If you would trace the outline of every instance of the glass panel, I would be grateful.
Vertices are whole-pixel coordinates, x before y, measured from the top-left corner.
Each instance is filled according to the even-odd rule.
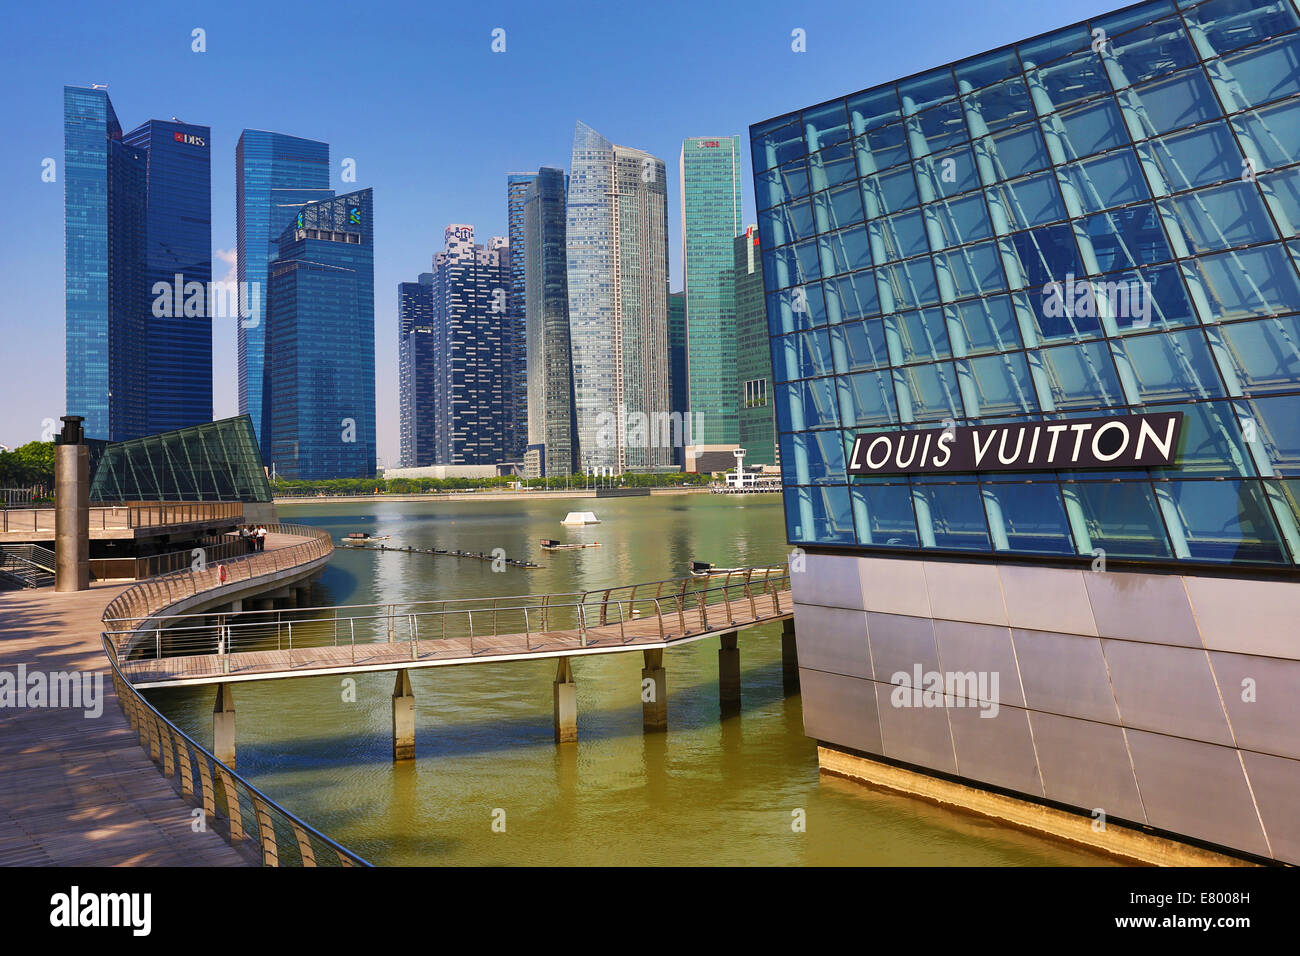
[[[1016,77],[962,98],[966,107],[978,116],[971,118],[971,131],[973,135],[981,135],[1032,119],[1035,115],[1028,89],[1023,79]]]
[[[950,362],[910,366],[893,371],[895,390],[899,407],[899,417],[901,421],[915,421],[953,419],[963,417],[955,370]]]
[[[842,380],[847,386],[847,392],[841,391],[842,396],[847,394],[849,406],[841,408],[844,425],[871,426],[882,426],[897,422],[897,413],[891,373],[887,370],[851,374]]]
[[[755,170],[767,170],[803,156],[806,151],[800,125],[796,123],[791,124],[762,134],[755,138],[752,145]]]
[[[899,365],[919,361],[929,361],[950,357],[945,318],[941,311],[933,309],[884,316],[883,321],[885,339],[893,364]]]
[[[1125,403],[1110,355],[1104,342],[1086,342],[1045,349],[1040,352],[1048,378],[1050,396],[1040,396],[1045,407],[1061,410],[1115,405]]]
[[[995,180],[1005,180],[1043,169],[1048,165],[1048,156],[1036,123],[1025,127],[1007,131],[980,140],[992,162]]]
[[[798,484],[825,484],[845,482],[844,457],[839,430],[826,430],[813,432],[807,431],[781,435],[781,454],[784,475],[788,478],[793,476]]]
[[[872,264],[866,226],[856,226],[820,238],[819,243],[821,273],[827,275],[837,274],[864,268]]]
[[[954,101],[921,113],[911,122],[915,123],[926,143],[927,148],[920,155],[928,155],[952,148],[969,139],[963,108],[959,102]]]
[[[1217,187],[1199,190],[1191,194],[1160,200],[1167,228],[1178,230],[1174,237],[1175,247],[1196,254],[1218,250],[1234,246],[1274,240],[1278,238],[1255,183],[1238,181]]]
[[[950,484],[946,485],[913,485],[912,493],[917,526],[921,546],[927,548],[985,551],[991,550],[979,488],[974,484]]]
[[[986,242],[934,254],[935,272],[940,284],[941,297],[946,301],[973,295],[981,295],[1007,289],[999,253],[994,243]]]
[[[1010,229],[1020,229],[1044,224],[1066,218],[1066,212],[1051,172],[1042,172],[1026,178],[990,187],[987,191],[990,203],[997,202],[1005,214]]]
[[[831,322],[842,321],[876,314],[880,311],[875,279],[873,271],[867,270],[825,282],[827,311]]]
[[[923,217],[918,209],[889,218],[875,220],[870,225],[871,247],[876,264],[917,255],[929,251]]]
[[[973,154],[969,146],[962,146],[955,149],[916,161],[915,166],[917,177],[921,182],[922,197],[928,202],[943,197],[954,196],[978,187],[980,182]]]
[[[1300,36],[1292,34],[1261,45],[1221,58],[1232,81],[1220,85],[1220,91],[1230,90],[1233,95],[1225,105],[1229,112],[1256,106],[1300,92]],[[1208,67],[1213,70],[1216,65],[1212,60]]]
[[[1026,482],[1013,484],[986,484],[982,490],[986,513],[993,532],[993,544],[996,549],[1027,553],[1074,554],[1075,550],[1061,498],[1059,486],[1054,482]]]
[[[1226,324],[1221,327],[1221,333],[1240,383],[1247,394],[1296,390],[1300,377],[1300,316],[1287,316],[1247,322]]]
[[[1151,140],[1138,146],[1138,151],[1147,166],[1152,193],[1159,196],[1239,177],[1242,171],[1242,156],[1225,122],[1216,122],[1191,130]]]
[[[805,161],[799,161],[757,175],[755,179],[758,208],[764,208],[807,196],[809,191],[809,182]]]
[[[1058,170],[1063,190],[1073,188],[1087,212],[1094,212],[1151,197],[1136,157],[1131,149],[1124,149],[1093,159],[1062,167]]]
[[[850,181],[857,178],[857,166],[852,143],[845,142],[822,150],[809,156],[808,163],[811,190],[818,191]]]
[[[1091,20],[1092,27],[1101,29],[1110,37],[1129,31],[1175,12],[1172,4],[1167,0],[1156,0],[1156,2],[1147,3]]]
[[[788,539],[791,543],[852,544],[854,540],[847,488],[840,486],[817,488],[802,487],[786,489],[784,497]]]
[[[950,67],[944,66],[898,84],[899,99],[903,102],[904,113],[914,113],[936,105],[956,95],[956,90]]]
[[[832,380],[828,378],[818,378],[782,385],[778,388],[777,415],[778,428],[783,431],[795,431],[801,434],[808,434],[804,429],[837,426],[836,403]]]
[[[1031,85],[1036,81],[1041,86],[1044,96],[1035,102],[1043,112],[1055,111],[1100,94],[1110,92],[1111,87],[1100,58],[1088,50],[1029,72]]]
[[[955,199],[941,201],[925,207],[931,244],[937,249],[988,238],[992,233],[983,195],[977,192]]]
[[[836,371],[842,372],[889,365],[889,358],[886,346],[883,319],[872,319],[867,321],[857,321],[847,322],[837,330],[842,333],[842,340],[844,347],[843,360],[844,368],[837,368]]]
[[[1128,143],[1128,133],[1124,126],[1121,115],[1112,97],[1106,96],[1085,105],[1062,111],[1042,121],[1046,124],[1058,118],[1065,132],[1064,145],[1066,159],[1078,159]]]
[[[1286,561],[1278,534],[1265,503],[1259,483],[1255,481],[1228,480],[1224,481],[1180,481],[1159,489],[1172,497],[1190,558],[1194,560],[1241,563],[1282,563]]]
[[[954,65],[954,71],[960,90],[978,89],[1015,76],[1020,72],[1020,64],[1014,47],[1006,47],[959,63]]]
[[[1181,263],[1188,285],[1204,291],[1211,314],[1201,317],[1207,322],[1255,317],[1300,310],[1300,289],[1294,265],[1282,244],[1278,244],[1203,257]]]
[[[1268,459],[1277,474],[1285,476],[1300,476],[1300,395],[1279,395],[1256,398],[1244,404],[1248,413],[1245,418],[1254,422],[1255,431],[1267,454]]]
[[[1075,511],[1091,540],[1079,543],[1080,553],[1089,554],[1100,547],[1108,557],[1125,558],[1167,558],[1173,556],[1151,487],[1147,482],[1130,482],[1070,483],[1062,486],[1067,512]]]
[[[1300,100],[1292,100],[1261,109],[1237,115],[1230,122],[1243,148],[1255,161],[1257,171],[1286,165],[1300,161]]]
[[[865,177],[862,181],[865,214],[868,219],[908,208],[918,203],[916,186],[910,166],[905,166],[882,174]]]
[[[1047,35],[1017,44],[1021,59],[1027,69],[1034,65],[1041,65],[1058,59],[1068,54],[1090,49],[1092,38],[1087,28],[1081,25],[1067,27]]]
[[[1300,167],[1293,168],[1273,175],[1260,177],[1259,181],[1264,194],[1272,197],[1271,206],[1282,234],[1288,238],[1300,234]]]
[[[1184,15],[1190,25],[1199,26],[1211,49],[1218,53],[1223,53],[1300,27],[1300,18],[1293,7],[1285,0],[1263,3],[1252,0],[1210,0],[1186,11]]]
[[[881,312],[889,312],[938,303],[939,298],[932,264],[928,256],[880,267],[876,270],[877,286],[881,301]]]
[[[1151,469],[1152,477],[1173,478],[1183,476],[1254,476],[1256,469],[1231,403],[1226,401],[1201,401],[1188,404],[1163,405],[1159,410],[1163,412],[1181,411],[1184,415],[1175,466]]]
[[[892,122],[897,122],[901,117],[899,102],[894,86],[889,85],[864,92],[848,99],[847,105],[854,133],[859,134],[867,130]]]
[[[855,482],[851,487],[859,544],[891,547],[918,548],[918,542],[910,488],[905,484],[883,484]]]
[[[1196,62],[1197,57],[1184,31],[1181,20],[1177,16],[1116,36],[1108,28],[1107,33],[1112,37],[1109,47],[1113,52],[1128,85],[1137,84],[1158,76],[1167,74]]]
[[[829,335],[826,329],[818,329],[777,338],[774,344],[779,358],[773,369],[774,380],[779,382],[832,374],[832,354]]]
[[[814,205],[817,228],[819,232],[828,232],[863,221],[863,211],[860,190],[857,183],[853,182],[814,196]]]
[[[1095,272],[1104,273],[1168,261],[1172,255],[1152,205],[1144,204],[1110,211],[1086,218],[1079,223],[1081,248],[1090,249],[1096,264]]]
[[[1121,106],[1125,108],[1131,136],[1135,141],[1222,116],[1210,85],[1198,66],[1176,76],[1152,81],[1120,97]]]
[[[1024,353],[1015,352],[969,359],[957,363],[958,374],[963,375],[964,364],[973,380],[978,402],[978,409],[967,407],[968,416],[982,418],[1028,414],[1039,410]]]
[[[809,328],[826,323],[826,311],[820,284],[812,283],[806,285],[768,294],[766,298],[770,334],[775,335]]]
[[[814,222],[810,204],[806,199],[780,206],[759,215],[760,244],[763,250],[768,250],[802,239],[810,238],[814,233]]]
[[[903,125],[896,123],[873,130],[858,138],[856,143],[860,176],[865,176],[910,161],[910,152],[907,146],[906,134]]]
[[[1118,360],[1127,355],[1143,402],[1153,402],[1220,397],[1225,393],[1202,329],[1189,329],[1180,331],[1136,336],[1111,343]]]
[[[844,102],[837,101],[804,112],[802,116],[807,144],[807,148],[811,152],[848,139],[850,135]]]
[[[1069,275],[1082,276],[1085,271],[1079,258],[1072,230],[1067,224],[1039,228],[1026,232],[1016,234],[1010,237],[1011,251],[1003,246],[1004,253],[1013,251],[1015,258],[1012,265],[1017,265],[1020,273],[1029,289],[1036,292],[1053,281],[1064,282]]]
[[[999,294],[961,303],[948,309],[949,335],[955,355],[960,356],[988,351],[1003,351],[1020,347],[1021,341],[1010,297]]]

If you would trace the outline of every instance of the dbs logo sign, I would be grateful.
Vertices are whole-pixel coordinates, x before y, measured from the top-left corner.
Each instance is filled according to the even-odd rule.
[[[188,134],[177,131],[172,134],[175,142],[202,147],[207,147],[206,138],[195,135]]]

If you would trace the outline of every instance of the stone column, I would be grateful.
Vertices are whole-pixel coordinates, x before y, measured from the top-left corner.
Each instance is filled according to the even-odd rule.
[[[64,427],[55,450],[55,510],[56,592],[66,592],[89,589],[89,451],[81,428],[82,416],[63,416]]]
[[[783,686],[787,692],[798,690],[799,686],[799,675],[795,629],[795,622],[793,618],[789,618],[783,621],[782,646],[782,664]]]
[[[645,666],[642,671],[641,696],[643,707],[643,729],[648,732],[661,732],[667,730],[667,708],[666,673],[663,664],[663,649],[654,649],[643,651]]]
[[[555,739],[557,743],[576,742],[578,736],[577,725],[576,683],[574,679],[571,664],[571,658],[561,656],[558,660],[556,677],[554,683],[554,725]]]
[[[723,712],[727,713],[739,710],[741,700],[740,657],[737,640],[739,634],[734,631],[721,634],[718,655],[719,679],[719,698]]]
[[[213,714],[213,754],[221,761],[233,769],[236,762],[235,733],[235,711],[232,686],[226,683],[218,684]]]
[[[415,755],[415,716],[413,691],[409,678],[409,673],[405,668],[397,672],[392,698],[393,744],[394,761],[414,760]]]

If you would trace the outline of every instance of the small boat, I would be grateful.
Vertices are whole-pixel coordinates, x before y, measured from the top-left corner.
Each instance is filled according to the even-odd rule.
[[[601,546],[599,542],[579,543],[563,543],[557,540],[551,539],[542,539],[539,546],[545,551],[551,551],[574,550]]]
[[[566,526],[579,525],[596,524],[600,522],[593,512],[569,512],[561,523]]]
[[[340,542],[345,546],[352,546],[369,544],[373,542],[390,539],[391,535],[375,535],[365,532],[352,532],[345,536]]]
[[[690,572],[691,576],[698,577],[722,576],[730,574],[742,574],[749,572],[758,574],[769,573],[782,573],[785,568],[758,568],[736,567],[726,568],[713,566],[710,562],[692,561]]]

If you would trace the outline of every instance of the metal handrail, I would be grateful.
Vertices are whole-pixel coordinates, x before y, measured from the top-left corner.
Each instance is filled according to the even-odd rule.
[[[165,777],[175,779],[179,770],[181,793],[197,805],[200,801],[207,819],[225,819],[228,839],[234,845],[246,839],[244,818],[257,822],[254,830],[263,866],[301,865],[312,868],[331,858],[339,866],[372,867],[367,860],[346,848],[277,803],[170,721],[135,689],[119,668],[116,652],[108,635],[103,636],[105,653],[111,665],[113,683],[124,714],[153,761],[159,763]],[[285,859],[280,848],[289,844],[277,830],[277,824],[291,832],[298,854]],[[200,793],[195,792],[194,765],[199,769]],[[218,801],[214,780],[220,782],[224,800]]]

